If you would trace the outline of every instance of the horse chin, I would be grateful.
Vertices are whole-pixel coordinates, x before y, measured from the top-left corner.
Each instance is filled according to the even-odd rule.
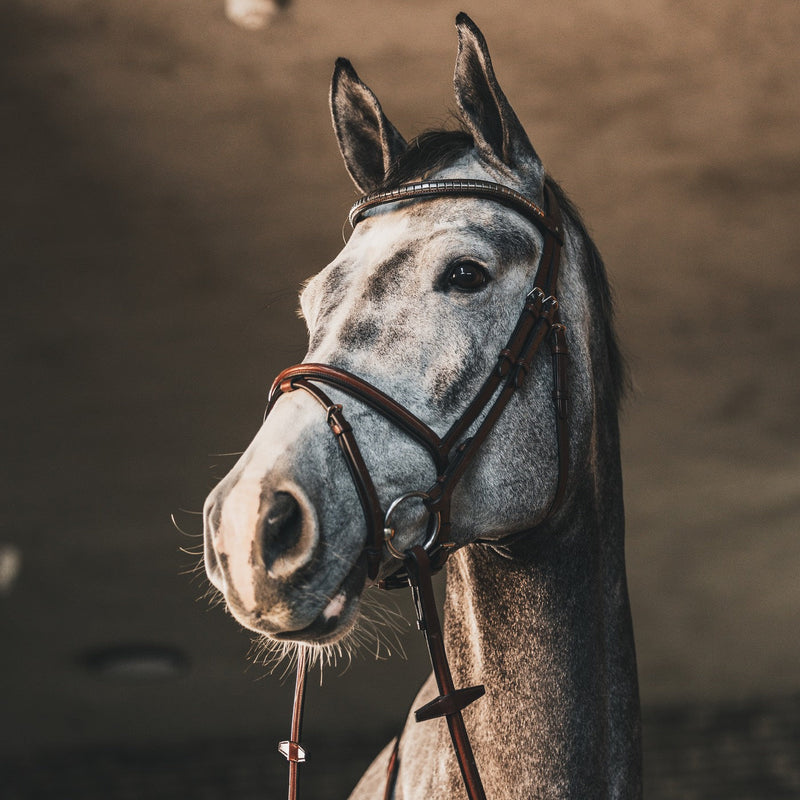
[[[313,646],[333,644],[345,637],[354,626],[357,620],[361,597],[366,583],[366,563],[364,558],[359,558],[346,576],[333,591],[325,591],[325,596],[329,598],[310,621],[308,615],[304,614],[302,620],[293,620],[291,612],[286,610],[293,605],[285,600],[280,604],[284,612],[280,616],[280,621],[276,626],[276,620],[268,612],[258,611],[244,615],[231,608],[232,613],[244,626],[273,640],[283,642],[294,642]]]
[[[346,636],[355,624],[357,618],[361,594],[349,595],[341,592],[333,598],[325,609],[308,625],[302,629],[269,634],[270,638],[280,641],[288,641],[315,646],[320,646],[334,644]]]

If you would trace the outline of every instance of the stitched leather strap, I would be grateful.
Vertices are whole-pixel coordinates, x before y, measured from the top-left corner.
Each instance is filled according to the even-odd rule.
[[[301,647],[298,651],[298,657],[290,739],[279,743],[278,750],[289,761],[289,777],[288,800],[298,800],[299,794],[299,775],[298,770],[299,764],[305,762],[306,754],[299,741],[301,735],[305,696],[305,683],[307,667],[307,655],[305,649]]]
[[[363,459],[352,428],[343,415],[342,406],[334,403],[327,394],[308,380],[314,375],[306,370],[299,372],[293,367],[280,374],[271,391],[267,414],[281,394],[300,389],[312,396],[325,409],[327,422],[339,445],[357,492],[367,527],[367,537],[364,551],[367,556],[369,578],[377,578],[383,547],[383,527],[384,513],[370,474]]]
[[[409,551],[406,564],[417,612],[418,624],[425,637],[436,683],[440,693],[438,697],[415,712],[417,723],[444,716],[446,720],[469,800],[487,800],[461,712],[463,708],[484,695],[485,689],[482,685],[455,690],[445,650],[431,579],[432,566],[427,552],[421,546],[415,546]]]
[[[488,181],[469,179],[442,179],[438,180],[426,180],[407,184],[388,190],[380,190],[363,196],[353,204],[348,216],[351,226],[355,226],[369,209],[385,204],[410,200],[430,199],[447,196],[474,197],[492,200],[512,208],[530,220],[543,232],[548,233],[563,243],[562,232],[557,220],[550,217],[538,206],[525,196],[503,185]]]

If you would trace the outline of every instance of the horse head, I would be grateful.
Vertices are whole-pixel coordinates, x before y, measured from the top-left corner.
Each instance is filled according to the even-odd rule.
[[[363,211],[347,244],[332,262],[304,285],[301,310],[308,327],[309,347],[304,363],[322,364],[351,373],[394,400],[437,436],[444,436],[494,370],[533,284],[547,242],[542,227],[512,204],[469,194],[386,200]],[[322,645],[338,641],[356,624],[363,589],[398,567],[384,549],[379,568],[371,569],[364,547],[369,544],[362,503],[319,398],[288,385],[277,391],[263,425],[234,468],[211,493],[205,505],[205,562],[209,579],[224,595],[231,612],[244,626],[273,639]],[[558,192],[496,79],[484,37],[463,13],[457,20],[459,43],[454,83],[461,130],[425,133],[408,144],[384,113],[376,97],[344,58],[336,63],[330,95],[334,130],[347,169],[361,193],[383,192],[421,180],[466,180],[499,184],[544,209],[548,192]],[[551,358],[538,354],[449,498],[448,538],[456,548],[479,539],[488,544],[521,530],[545,537],[552,524],[543,525],[558,487],[558,447],[552,403]],[[587,289],[585,237],[576,233],[574,216],[566,214],[558,289],[561,321],[569,333],[571,398],[569,410],[571,471],[590,458],[598,379],[613,383],[607,364],[613,337],[605,330],[592,331],[599,299]],[[364,400],[334,386],[325,389],[347,417],[382,510],[407,492],[426,491],[437,481],[437,467],[426,448]],[[392,544],[399,553],[429,538],[430,510],[413,500],[396,508]]]

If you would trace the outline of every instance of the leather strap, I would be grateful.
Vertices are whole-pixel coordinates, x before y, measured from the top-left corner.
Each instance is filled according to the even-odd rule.
[[[367,526],[367,538],[364,550],[367,556],[369,577],[373,579],[377,576],[383,548],[383,524],[384,514],[373,482],[362,456],[352,429],[342,413],[342,406],[334,403],[325,392],[308,380],[308,373],[302,377],[284,377],[278,387],[280,393],[301,389],[312,396],[325,410],[328,424],[335,437],[343,455],[357,492]],[[267,414],[277,398],[271,395]]]
[[[395,739],[395,743],[387,768],[387,774],[384,795],[384,800],[392,800],[400,763],[399,758],[400,736]]]
[[[558,451],[558,475],[557,486],[547,516],[552,516],[562,503],[566,488],[566,477],[568,473],[569,459],[569,436],[567,420],[569,407],[567,385],[567,361],[569,352],[566,339],[566,329],[559,321],[552,326],[550,337],[553,369],[553,400],[555,412],[556,436]]]
[[[289,761],[289,777],[288,800],[298,800],[299,794],[299,782],[298,765],[306,761],[306,752],[300,744],[305,697],[305,683],[307,667],[307,655],[305,649],[301,647],[298,651],[291,731],[290,739],[279,743],[278,750]]]
[[[424,548],[415,545],[409,552],[405,563],[413,594],[419,627],[425,636],[434,675],[440,694],[437,698],[415,711],[416,722],[420,722],[445,716],[455,752],[469,800],[487,800],[461,712],[467,706],[485,694],[484,685],[455,690],[447,658],[431,580],[432,572],[430,559]]]

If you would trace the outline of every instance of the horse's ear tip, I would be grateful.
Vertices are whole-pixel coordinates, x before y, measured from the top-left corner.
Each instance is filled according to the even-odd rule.
[[[469,15],[462,11],[456,17],[456,24],[459,34],[463,33],[465,29],[472,33],[479,33],[479,29],[473,20],[469,16]]]
[[[340,87],[345,88],[350,85],[360,83],[360,79],[348,58],[340,57],[336,59],[331,82],[332,91],[337,91]]]
[[[459,42],[459,48],[465,48],[470,51],[479,51],[488,55],[488,50],[486,41],[483,33],[474,21],[464,12],[460,12],[456,19],[456,24]]]
[[[348,72],[352,72],[353,68],[351,62],[346,58],[342,57],[338,57],[335,62],[334,71],[335,73]]]

